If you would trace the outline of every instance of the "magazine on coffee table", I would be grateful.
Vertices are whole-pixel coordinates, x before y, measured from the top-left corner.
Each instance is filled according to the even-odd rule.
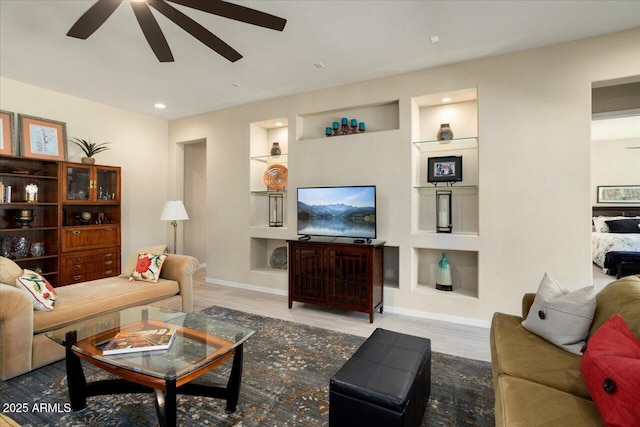
[[[125,332],[121,332],[115,335],[102,350],[102,355],[111,355],[147,351],[167,350],[175,339],[176,328],[163,328],[161,329],[153,329]]]

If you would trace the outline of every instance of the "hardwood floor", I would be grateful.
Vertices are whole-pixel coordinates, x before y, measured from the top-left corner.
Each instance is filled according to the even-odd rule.
[[[288,300],[286,296],[276,295],[230,287],[206,282],[206,268],[201,268],[194,277],[194,310],[199,311],[213,305],[304,324],[359,336],[367,337],[378,327],[431,339],[432,351],[490,362],[489,329],[407,316],[391,313],[376,313],[374,323],[370,325],[367,314],[317,306],[309,304],[294,303],[292,310],[288,308]]]

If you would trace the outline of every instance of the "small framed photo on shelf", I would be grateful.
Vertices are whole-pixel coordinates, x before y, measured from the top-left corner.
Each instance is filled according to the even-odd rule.
[[[15,122],[14,113],[8,111],[0,110],[0,154],[5,155],[18,155],[18,146],[15,139]]]
[[[18,127],[21,155],[30,158],[52,160],[66,160],[67,155],[66,140],[66,124],[62,122],[20,114],[18,114]]]
[[[427,160],[427,182],[435,184],[444,182],[446,183],[450,183],[462,181],[462,156],[445,156],[441,157],[429,157]]]
[[[640,204],[640,185],[621,185],[617,186],[597,186],[597,202],[600,203],[629,204]]]

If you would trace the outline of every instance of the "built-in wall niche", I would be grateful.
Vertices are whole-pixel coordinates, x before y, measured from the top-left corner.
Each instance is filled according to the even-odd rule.
[[[466,187],[457,185],[452,188],[442,186],[441,190],[452,190],[452,221],[453,233],[477,235],[479,231],[478,200],[478,194],[477,187]],[[436,232],[436,188],[424,188],[419,191],[417,199],[419,212],[417,228],[419,232]]]
[[[263,179],[264,173],[268,167],[274,164],[280,164],[287,167],[288,163],[288,119],[285,117],[265,121],[250,123],[250,192],[268,191]],[[275,142],[277,141],[281,154],[277,155],[272,155],[271,150]]]
[[[250,267],[252,271],[267,272],[276,274],[287,275],[287,269],[273,268],[271,265],[271,259],[275,250],[282,247],[287,248],[286,240],[265,238],[251,238],[250,245],[251,256],[250,257],[251,263]]]
[[[252,227],[268,227],[269,221],[269,195],[271,191],[264,182],[264,173],[271,167],[283,166],[288,169],[288,121],[287,117],[282,117],[250,124],[250,156],[249,167],[250,189],[250,215]],[[283,203],[284,227],[286,223],[287,185],[283,188],[278,190],[284,197]],[[281,154],[271,154],[275,142]]]
[[[412,98],[412,142],[437,141],[437,134],[441,124],[448,123],[453,133],[455,139],[477,138],[478,134],[477,95],[477,88],[472,88],[425,95]]]
[[[479,152],[477,98],[477,90],[473,88],[425,95],[412,98],[412,129],[413,163],[412,167],[414,195],[413,214],[413,233],[436,232],[436,190],[452,190],[452,233],[478,234],[479,230],[479,181],[478,158]],[[462,158],[462,180],[449,185],[441,182],[436,185],[430,181],[428,174],[429,159],[453,156]],[[453,132],[453,139],[441,141],[436,140],[441,124],[448,124]]]
[[[414,248],[414,256],[417,267],[417,289],[421,291],[432,292],[435,294],[443,296],[453,296],[478,298],[478,252],[474,251],[450,250],[419,248]],[[452,291],[444,291],[436,290],[436,281],[438,270],[438,264],[442,257],[442,252],[446,252],[446,257],[450,265],[453,289]]]
[[[352,119],[356,119],[358,123],[365,122],[365,129],[364,134],[389,130],[399,129],[399,104],[398,100],[394,100],[374,104],[354,106],[327,111],[304,114],[296,116],[296,140],[307,140],[319,138],[327,138],[325,132],[327,127],[331,127],[335,121],[341,124],[341,118],[347,118],[350,124]],[[329,138],[345,138],[357,136],[358,135],[347,135]]]
[[[283,192],[283,227],[269,227],[269,208],[269,192],[265,191],[251,193],[250,204],[250,216],[252,219],[251,227],[264,227],[271,228],[275,231],[285,229],[288,222],[288,217],[286,208],[288,201],[288,192]]]
[[[399,288],[399,284],[400,280],[399,275],[400,268],[399,267],[399,247],[395,246],[384,246],[383,282],[385,287],[395,288]]]

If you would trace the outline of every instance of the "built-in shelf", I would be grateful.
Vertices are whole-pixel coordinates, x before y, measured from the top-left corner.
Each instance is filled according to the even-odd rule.
[[[477,89],[465,89],[457,91],[430,94],[412,98],[412,157],[413,189],[412,230],[413,260],[417,273],[413,286],[416,291],[429,293],[439,297],[478,298],[478,253],[480,247],[479,228],[479,180],[478,159],[479,151],[477,103]],[[435,185],[428,179],[428,164],[435,157],[462,156],[462,181],[449,185],[442,183]],[[453,233],[436,233],[436,195],[437,191],[451,191]],[[453,292],[435,290],[438,266],[442,252],[446,252],[452,268]],[[435,138],[442,123],[448,123],[454,134],[454,139],[444,141]],[[453,98],[453,102],[446,103],[441,100],[446,97]]]
[[[296,141],[310,140],[318,138],[324,138],[328,140],[362,136],[371,133],[395,129],[399,129],[399,100],[383,102],[365,105],[351,106],[334,110],[304,114],[298,115],[296,119]],[[331,127],[334,122],[341,123],[342,118],[347,118],[350,123],[352,119],[365,123],[365,132],[348,135],[326,137],[325,130],[327,127]]]
[[[477,190],[479,185],[455,185],[451,186],[441,185],[437,186],[432,184],[426,185],[420,185],[414,186],[415,189],[422,190],[450,190],[454,191],[461,190]]]
[[[471,148],[478,148],[478,137],[470,137],[468,138],[459,138],[445,141],[435,140],[416,141],[412,143],[421,151],[444,151],[457,150]]]
[[[414,248],[414,256],[417,262],[417,278],[416,289],[421,291],[432,292],[436,295],[443,296],[460,296],[478,298],[478,251],[473,251],[437,248]],[[442,252],[445,252],[450,265],[451,271],[453,291],[441,291],[436,289],[436,281],[438,269],[438,264],[442,256]]]
[[[267,155],[253,156],[249,158],[252,160],[257,161],[269,164],[280,163],[287,163],[288,161],[288,155],[286,154],[283,154],[279,155]]]
[[[249,124],[249,133],[250,137],[249,146],[250,150],[249,165],[250,227],[262,227],[269,228],[269,194],[280,194],[284,196],[283,211],[283,217],[286,227],[287,197],[287,187],[280,191],[269,190],[265,184],[263,176],[268,167],[278,164],[288,168],[288,120],[286,116]],[[279,144],[280,154],[272,155],[271,150],[275,142]]]
[[[284,190],[277,191],[273,190],[254,190],[250,191],[251,194],[258,195],[280,194],[287,195],[287,191],[286,189]]]

